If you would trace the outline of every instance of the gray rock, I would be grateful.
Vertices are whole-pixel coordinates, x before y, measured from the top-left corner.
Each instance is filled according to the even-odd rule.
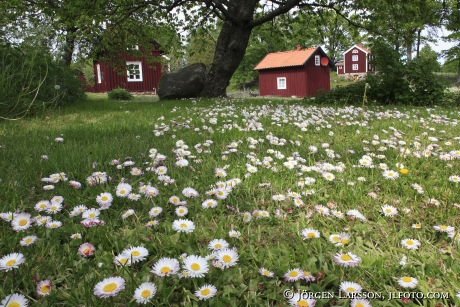
[[[206,66],[201,63],[196,63],[185,67],[175,72],[163,75],[159,82],[158,95],[161,99],[172,99],[191,98],[198,97],[203,89],[206,81]]]

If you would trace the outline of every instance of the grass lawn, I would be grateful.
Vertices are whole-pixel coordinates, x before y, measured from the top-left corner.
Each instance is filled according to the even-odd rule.
[[[287,306],[419,306],[454,306],[460,304],[459,222],[460,218],[460,110],[456,108],[318,106],[298,100],[275,99],[154,101],[144,97],[131,102],[108,101],[102,96],[92,95],[87,101],[47,112],[39,117],[0,123],[0,299],[5,306],[41,306],[137,306],[144,302],[156,306]]]

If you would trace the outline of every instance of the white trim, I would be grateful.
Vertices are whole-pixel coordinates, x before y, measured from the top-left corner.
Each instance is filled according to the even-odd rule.
[[[138,61],[127,61],[126,64],[127,68],[128,67],[131,65],[135,66],[133,71],[129,72],[131,71],[128,69],[127,70],[127,81],[130,82],[142,82],[143,80],[142,62]]]
[[[277,89],[287,89],[287,82],[286,77],[277,77]]]
[[[346,54],[353,49],[356,48],[367,54],[371,52],[366,51],[360,47],[358,46],[360,45],[355,45],[353,46],[345,51],[344,53],[343,53],[345,57],[345,53]]]
[[[96,64],[97,81],[98,84],[100,84],[102,83],[102,77],[101,68],[100,64]]]
[[[320,66],[321,62],[320,57],[320,55],[315,55],[315,66]]]
[[[359,65],[357,64],[352,64],[352,71],[356,71],[359,70]]]

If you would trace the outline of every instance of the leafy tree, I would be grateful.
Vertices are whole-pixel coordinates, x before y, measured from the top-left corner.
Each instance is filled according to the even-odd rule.
[[[445,38],[449,41],[455,43],[453,47],[445,51],[444,55],[445,54],[447,58],[446,65],[455,65],[457,74],[458,82],[460,85],[460,0],[446,0],[443,11],[443,19],[444,25],[451,33]]]

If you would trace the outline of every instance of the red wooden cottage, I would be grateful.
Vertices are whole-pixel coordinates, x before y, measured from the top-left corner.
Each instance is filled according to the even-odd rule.
[[[366,75],[370,73],[375,73],[375,68],[373,62],[373,56],[370,50],[362,44],[358,44],[353,46],[344,52],[343,69],[342,73],[346,75]]]
[[[315,47],[303,49],[299,45],[296,50],[272,53],[268,54],[254,69],[259,71],[259,88],[261,96],[270,96],[268,95],[290,97],[294,96],[299,97],[316,96],[319,91],[330,91],[330,61],[324,51],[319,47]]]
[[[342,61],[336,63],[337,74],[344,74],[344,62]]]
[[[155,57],[160,57],[163,53],[159,48],[159,44],[153,44],[151,50],[146,52],[142,47],[135,46],[131,52],[120,53],[120,58],[114,61],[106,61],[98,60],[94,61],[93,66],[95,78],[94,92],[107,92],[117,88],[123,88],[131,92],[151,92],[155,93],[162,73],[162,64],[158,61],[154,61]]]

